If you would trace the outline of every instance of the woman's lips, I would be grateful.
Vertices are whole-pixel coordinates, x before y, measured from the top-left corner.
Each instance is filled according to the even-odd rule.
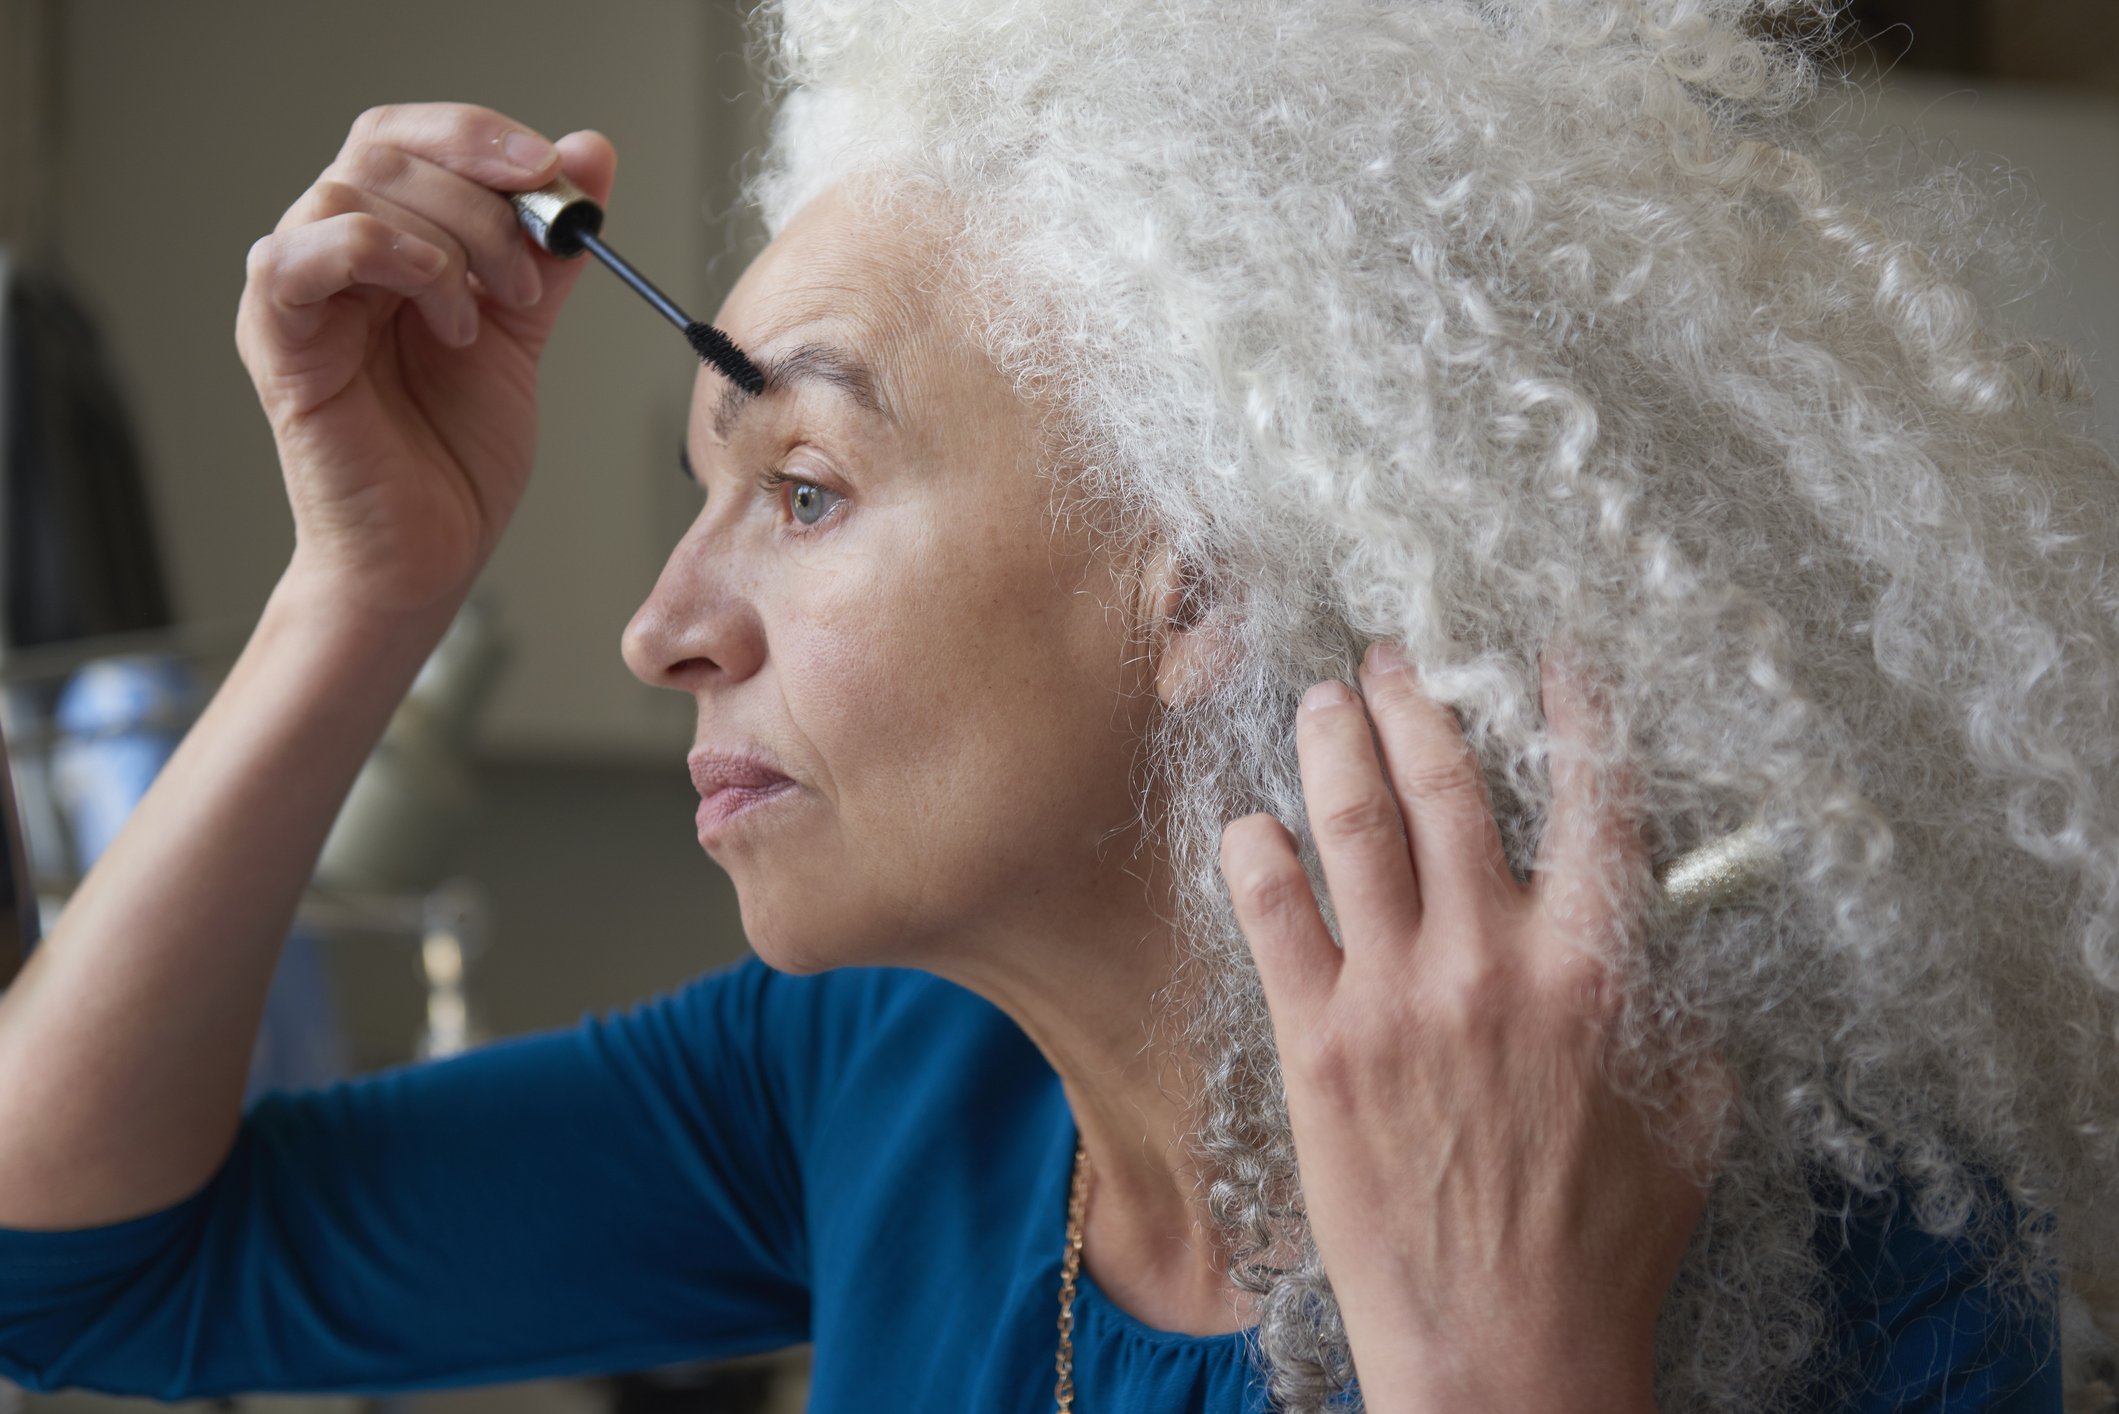
[[[713,837],[727,829],[737,818],[748,815],[755,807],[792,793],[798,783],[779,771],[771,760],[756,750],[743,747],[727,748],[699,745],[687,757],[690,775],[702,799],[695,818],[701,844],[711,846]]]
[[[752,813],[756,807],[794,793],[797,784],[790,779],[782,778],[769,784],[724,786],[703,797],[694,818],[702,844],[710,844],[735,821]]]

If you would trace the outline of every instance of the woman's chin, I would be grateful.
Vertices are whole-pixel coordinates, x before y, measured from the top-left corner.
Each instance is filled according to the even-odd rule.
[[[739,884],[745,936],[752,951],[773,970],[794,975],[810,975],[849,965],[875,965],[886,960],[866,954],[875,950],[862,948],[860,940],[832,936],[823,920],[805,920],[773,910],[776,916],[768,917],[765,910],[753,904]]]

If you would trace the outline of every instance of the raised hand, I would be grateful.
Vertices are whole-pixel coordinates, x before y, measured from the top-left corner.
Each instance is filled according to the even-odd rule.
[[[467,592],[527,486],[535,445],[537,364],[559,310],[587,261],[564,261],[541,251],[519,226],[506,192],[535,189],[563,171],[600,202],[608,201],[617,157],[609,141],[593,131],[571,134],[552,145],[524,124],[476,104],[422,103],[378,107],[359,115],[338,155],[268,234],[251,246],[236,328],[236,344],[272,425],[296,521],[298,561],[356,606],[390,613],[423,609]]]
[[[1305,803],[1344,947],[1334,946],[1288,830],[1270,815],[1249,815],[1225,827],[1221,863],[1271,1007],[1308,1218],[1342,1312],[1368,1409],[1651,1410],[1655,1322],[1706,1200],[1683,1161],[1659,1148],[1637,1110],[1611,1090],[1604,1065],[1615,1008],[1614,968],[1641,928],[1598,882],[1651,879],[1645,843],[1622,811],[1626,782],[1616,781],[1611,809],[1592,809],[1592,777],[1573,750],[1554,752],[1554,809],[1529,883],[1511,874],[1478,764],[1450,710],[1429,698],[1395,649],[1379,644],[1362,667],[1363,700],[1336,681],[1317,684],[1297,715]],[[1541,666],[1543,707],[1563,744],[1586,745],[1600,724],[1583,680],[1548,657]],[[1717,1123],[1729,1096],[1724,1072],[1689,1079],[1686,1102]]]

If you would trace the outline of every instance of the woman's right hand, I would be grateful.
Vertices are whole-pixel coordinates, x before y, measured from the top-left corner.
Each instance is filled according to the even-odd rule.
[[[535,447],[537,362],[562,304],[589,259],[561,260],[542,251],[520,226],[506,193],[539,188],[563,171],[601,205],[608,199],[617,159],[610,141],[592,130],[570,134],[527,168],[509,161],[509,134],[537,135],[502,114],[472,104],[426,103],[376,107],[360,115],[336,158],[249,254],[235,340],[272,426],[296,522],[296,560],[366,608],[395,614],[467,594],[526,488]]]

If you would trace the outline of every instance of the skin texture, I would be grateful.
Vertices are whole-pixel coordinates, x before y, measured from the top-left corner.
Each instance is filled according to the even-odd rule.
[[[766,368],[810,340],[842,344],[880,369],[886,419],[819,383],[774,382],[725,443],[716,434],[723,379],[701,370],[688,451],[707,498],[624,637],[625,660],[643,681],[694,696],[697,745],[762,751],[799,786],[703,841],[735,882],[749,939],[767,963],[797,973],[856,963],[921,967],[983,994],[1019,1023],[1062,1078],[1094,1175],[1082,1260],[1113,1300],[1152,1326],[1198,1334],[1238,1329],[1256,1319],[1229,1284],[1180,1145],[1183,1058],[1150,1045],[1150,1001],[1173,967],[1165,877],[1136,841],[1131,761],[1153,712],[1212,665],[1209,645],[1166,625],[1179,591],[1159,558],[1140,603],[1122,602],[1123,547],[1074,520],[1050,521],[1037,408],[1021,400],[953,327],[924,228],[878,221],[830,189],[801,210],[741,278],[713,322]],[[1560,777],[1561,808],[1532,882],[1518,886],[1503,862],[1490,805],[1450,712],[1420,695],[1413,673],[1374,674],[1359,696],[1299,716],[1306,803],[1348,935],[1344,959],[1326,932],[1284,826],[1261,814],[1230,823],[1222,863],[1272,1005],[1309,1211],[1373,1410],[1461,1409],[1528,1399],[1560,1408],[1647,1409],[1655,1320],[1705,1198],[1607,1091],[1598,1071],[1611,995],[1601,969],[1632,936],[1625,919],[1591,909],[1586,870],[1647,874],[1647,854],[1622,818],[1589,815],[1582,772]],[[1589,709],[1547,679],[1568,733],[1590,730]],[[762,491],[757,474],[776,466],[797,483]]]

